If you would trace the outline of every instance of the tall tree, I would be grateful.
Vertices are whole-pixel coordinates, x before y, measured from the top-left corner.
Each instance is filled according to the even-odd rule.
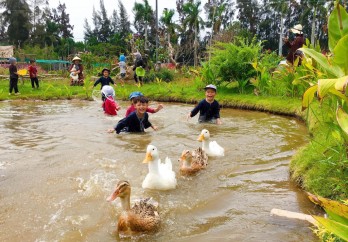
[[[143,0],[144,4],[135,2],[133,9],[135,17],[134,18],[134,25],[139,27],[138,31],[144,30],[144,36],[145,40],[144,47],[145,50],[148,50],[148,27],[150,23],[150,22],[154,20],[154,13],[151,7],[148,2],[148,0]]]
[[[0,7],[4,8],[4,12],[2,13],[4,18],[5,25],[8,25],[7,31],[8,39],[10,43],[21,44],[29,38],[29,31],[31,27],[30,20],[31,11],[26,1],[20,0],[0,0]]]
[[[66,11],[66,7],[65,3],[63,4],[59,3],[57,9],[52,9],[53,16],[53,20],[58,24],[59,28],[59,36],[65,38],[71,38],[73,37],[72,30],[73,32],[73,27],[70,23],[70,19],[69,15]]]
[[[194,2],[196,1],[191,1],[189,2],[184,4],[183,7],[183,12],[185,13],[186,17],[183,22],[185,29],[188,28],[189,32],[193,30],[194,36],[194,40],[193,44],[194,48],[194,66],[197,66],[198,62],[198,43],[199,45],[198,38],[198,33],[200,29],[204,26],[204,22],[200,15],[201,10],[200,9],[201,2],[200,1]]]
[[[132,32],[130,27],[131,25],[129,19],[128,13],[127,13],[126,9],[120,0],[118,2],[119,9],[120,27],[120,33],[121,37],[125,40],[128,35],[128,34]]]
[[[108,42],[109,38],[110,40],[111,32],[111,28],[110,30],[111,22],[109,18],[108,18],[106,10],[104,4],[104,0],[100,0],[100,21],[99,38],[101,42]]]
[[[112,12],[110,27],[111,25],[111,33],[114,34],[119,32],[121,28],[120,23],[120,18],[116,10],[113,10],[113,14]]]
[[[238,19],[241,23],[242,27],[248,30],[254,35],[257,33],[257,27],[259,23],[259,7],[258,0],[237,0],[237,8],[239,12],[238,16],[237,17]]]
[[[233,9],[234,2],[231,0],[209,0],[204,6],[205,11],[207,15],[207,27],[212,28],[212,37],[216,34],[220,32],[221,28],[221,27],[226,28],[230,25],[233,19],[234,11],[234,7]]]
[[[284,19],[286,15],[288,12],[289,1],[287,0],[271,0],[270,3],[270,4],[273,9],[277,14],[279,17],[280,26],[279,35],[279,45],[278,49],[279,55],[282,55],[283,38],[284,26]]]

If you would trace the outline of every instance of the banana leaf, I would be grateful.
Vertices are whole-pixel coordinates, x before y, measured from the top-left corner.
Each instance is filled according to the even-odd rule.
[[[318,96],[321,100],[323,98],[329,93],[330,89],[334,89],[334,87],[337,81],[337,79],[319,79],[318,82]]]
[[[335,221],[318,216],[313,216],[315,219],[329,231],[333,233],[337,236],[347,241],[348,241],[348,226],[345,225]]]
[[[315,94],[316,93],[318,89],[318,85],[315,85],[307,89],[303,95],[302,102],[302,111],[303,111],[307,108],[308,108],[310,103],[313,101]]]
[[[346,89],[348,81],[348,76],[343,76],[345,77],[338,78],[335,85],[335,89],[343,93],[347,92],[346,91]]]
[[[339,40],[344,36],[348,34],[348,15],[344,7],[337,2],[335,5],[335,7],[331,13],[329,17],[328,26],[329,44],[329,48],[331,52],[334,52],[334,50]]]
[[[343,107],[338,107],[336,111],[336,118],[339,125],[344,132],[348,135],[348,114],[341,108]]]
[[[342,69],[338,65],[334,63],[330,63],[326,56],[323,55],[323,54],[312,49],[307,48],[303,47],[303,48],[298,49],[304,52],[306,56],[309,56],[315,60],[324,70],[327,73],[334,77],[338,77],[337,78],[344,76],[344,73]]]
[[[344,71],[347,76],[348,74],[348,34],[347,34],[338,41],[334,49],[334,60],[333,58],[334,63],[341,67]]]

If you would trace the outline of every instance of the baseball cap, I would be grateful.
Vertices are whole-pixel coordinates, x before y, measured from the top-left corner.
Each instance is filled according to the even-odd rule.
[[[136,92],[132,92],[129,96],[130,101],[131,99],[136,97],[143,96],[143,94],[141,92],[137,91]]]
[[[207,85],[204,89],[206,90],[207,89],[214,89],[216,92],[217,89],[215,85],[211,84]]]

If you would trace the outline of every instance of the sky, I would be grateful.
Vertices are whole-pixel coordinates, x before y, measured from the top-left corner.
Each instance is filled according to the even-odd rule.
[[[84,35],[84,22],[86,18],[91,26],[93,26],[91,19],[94,5],[96,10],[100,11],[100,0],[79,0],[81,1],[73,0],[49,0],[49,4],[50,8],[57,8],[59,2],[66,5],[66,10],[69,15],[70,19],[70,24],[74,26],[73,33],[75,41],[83,41]],[[164,8],[173,9],[176,11],[176,0],[158,0],[158,16],[161,16]],[[121,0],[121,1],[125,7],[130,18],[131,24],[133,24],[133,15],[132,10],[135,2],[142,3],[144,2],[141,0]],[[104,5],[108,15],[110,17],[114,9],[118,10],[118,0],[104,0]],[[152,7],[154,11],[156,7],[156,0],[147,0]],[[202,0],[201,8],[203,11],[203,4],[208,0]]]

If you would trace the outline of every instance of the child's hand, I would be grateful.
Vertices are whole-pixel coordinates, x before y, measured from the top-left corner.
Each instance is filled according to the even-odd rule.
[[[187,116],[187,121],[191,118],[191,114],[190,112]]]
[[[159,104],[155,110],[155,112],[157,112],[162,109],[163,109],[164,105],[163,107],[163,104]]]
[[[107,131],[108,133],[112,133],[116,130],[112,129],[108,129]]]
[[[119,106],[115,108],[117,109],[116,110],[118,111],[122,108]]]
[[[219,117],[216,121],[216,124],[221,125],[222,123],[221,119]]]
[[[158,129],[158,127],[156,126],[152,126],[153,130],[157,131]]]

